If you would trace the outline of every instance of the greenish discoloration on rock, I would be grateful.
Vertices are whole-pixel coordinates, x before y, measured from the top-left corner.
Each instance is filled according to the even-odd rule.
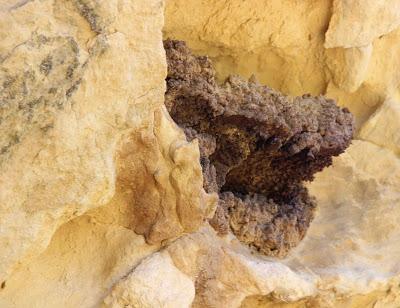
[[[78,9],[80,14],[86,19],[90,26],[91,30],[98,34],[102,33],[105,29],[105,25],[103,20],[102,20],[97,12],[96,12],[98,5],[95,1],[87,0],[76,0],[74,3]]]
[[[41,63],[39,68],[41,73],[47,76],[50,72],[53,66],[52,59],[51,55],[48,55]]]
[[[79,87],[84,69],[81,59],[78,45],[72,37],[35,35],[31,39],[17,46],[5,56],[0,69],[0,130],[8,133],[0,136],[0,165],[12,150],[31,131],[37,129],[42,132],[46,133],[53,127],[55,115],[69,103],[72,95]],[[37,55],[46,54],[44,58]]]
[[[68,98],[72,96],[74,92],[78,89],[79,86],[82,81],[82,79],[77,80],[66,92],[66,95]]]

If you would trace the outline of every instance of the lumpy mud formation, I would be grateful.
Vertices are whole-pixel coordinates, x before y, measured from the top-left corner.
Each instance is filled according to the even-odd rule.
[[[340,154],[349,146],[353,133],[354,122],[353,117],[347,109],[340,109],[333,100],[307,95],[291,98],[258,83],[252,78],[248,81],[235,76],[229,77],[223,85],[217,85],[215,78],[215,72],[211,63],[206,57],[192,55],[184,42],[168,40],[163,43],[167,54],[168,66],[166,105],[173,119],[184,129],[188,140],[198,138],[200,149],[205,191],[219,193],[220,201],[214,217],[209,223],[221,234],[226,234],[231,229],[238,239],[266,255],[283,257],[303,239],[313,217],[316,204],[303,185],[303,181],[311,181],[314,174],[332,163],[332,157]]]

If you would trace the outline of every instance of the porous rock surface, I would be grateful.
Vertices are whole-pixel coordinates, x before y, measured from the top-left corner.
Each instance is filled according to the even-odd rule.
[[[163,1],[31,0],[0,0],[0,24],[1,83],[0,136],[2,154],[0,170],[0,307],[328,307],[400,307],[399,275],[400,167],[398,149],[399,62],[399,32],[396,1],[302,1],[166,0],[165,23]],[[320,173],[308,188],[317,201],[318,209],[303,241],[282,261],[252,253],[233,236],[218,237],[206,221],[215,208],[215,195],[204,193],[198,145],[200,138],[188,142],[163,107],[167,68],[162,43],[162,28],[166,37],[185,40],[195,53],[210,55],[220,80],[232,73],[248,77],[254,73],[260,82],[290,95],[325,94],[355,114],[359,132],[347,151],[333,160],[333,165]],[[336,34],[330,36],[337,47],[327,48],[326,31]],[[77,41],[77,49],[69,44]],[[334,14],[337,21],[330,23]]]
[[[316,172],[331,164],[333,156],[341,154],[349,146],[353,132],[353,118],[347,109],[339,109],[333,100],[307,95],[291,98],[260,84],[253,80],[247,81],[231,76],[221,87],[215,82],[215,70],[208,58],[194,56],[183,41],[166,40],[164,44],[168,65],[166,105],[172,117],[186,132],[190,141],[198,136],[205,185],[205,189],[211,192],[220,192],[220,207],[211,222],[220,233],[226,233],[228,223],[239,239],[267,255],[274,256],[285,256],[291,248],[297,245],[304,236],[313,216],[315,203],[303,185],[303,181],[310,181]]]

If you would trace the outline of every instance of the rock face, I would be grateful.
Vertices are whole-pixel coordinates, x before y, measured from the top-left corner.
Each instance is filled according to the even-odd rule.
[[[333,156],[341,154],[350,143],[353,132],[353,118],[347,109],[339,109],[332,100],[305,95],[301,97],[289,98],[276,91],[252,81],[247,82],[238,77],[231,76],[222,86],[216,85],[214,68],[207,58],[193,56],[184,42],[167,40],[164,44],[166,50],[168,66],[166,105],[173,119],[184,129],[189,140],[196,138],[201,139],[200,148],[205,188],[210,192],[220,192],[220,208],[211,223],[221,233],[226,232],[228,224],[239,239],[267,255],[274,256],[283,256],[303,238],[312,219],[315,205],[301,181],[312,180],[314,173],[331,164]]]
[[[35,291],[24,290],[25,275],[21,276],[32,261],[43,265],[48,253],[61,253],[50,248],[37,259],[49,244],[56,230],[63,224],[99,206],[105,206],[100,210],[89,215],[95,220],[110,224],[110,229],[100,227],[97,240],[90,235],[96,228],[92,222],[83,226],[81,232],[89,229],[88,239],[93,247],[88,249],[98,257],[112,254],[118,268],[118,259],[125,258],[132,245],[126,242],[137,237],[134,232],[144,235],[148,243],[159,246],[162,241],[197,229],[213,211],[215,197],[209,196],[203,191],[198,147],[196,142],[187,143],[184,135],[171,120],[163,105],[165,86],[166,62],[162,42],[163,2],[157,0],[134,4],[126,1],[15,1],[1,6],[0,81],[1,93],[0,116],[0,222],[0,279],[4,287],[1,291],[0,306],[27,306],[31,300],[37,306],[81,306],[81,301],[67,303],[68,286],[62,295],[54,293],[55,298],[44,304],[34,298]],[[56,278],[58,269],[50,266],[36,266],[42,269],[32,280]],[[82,247],[83,243],[79,243],[81,235],[75,223],[72,227],[75,240],[64,240],[71,247]],[[21,290],[27,296],[15,299],[12,293]],[[112,235],[123,227],[131,231]],[[108,243],[103,251],[101,242],[96,244],[102,238]],[[111,243],[115,237],[123,246]],[[85,261],[79,260],[75,265],[84,266]],[[91,305],[90,295],[85,303]],[[55,257],[61,264],[64,258]],[[136,258],[132,255],[131,266]],[[72,269],[67,275],[74,275]]]
[[[399,58],[400,36],[397,1],[263,1],[259,0],[239,1],[150,0],[146,1],[50,0],[0,0],[0,307],[376,307],[400,307],[399,273],[400,163],[398,155]],[[221,237],[206,223],[216,208],[216,194],[211,193],[215,183],[203,181],[200,158],[213,150],[200,146],[210,141],[200,137],[189,142],[163,106],[167,69],[163,38],[184,39],[196,54],[209,55],[215,66],[219,82],[232,73],[248,78],[253,72],[260,82],[289,95],[308,93],[332,97],[356,115],[356,139],[343,155],[333,159],[333,165],[320,173],[308,188],[318,204],[314,219],[301,243],[283,259],[267,258],[251,251],[231,234]]]

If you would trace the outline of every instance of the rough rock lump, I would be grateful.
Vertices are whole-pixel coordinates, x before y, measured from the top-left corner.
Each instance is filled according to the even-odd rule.
[[[276,256],[285,256],[291,248],[297,245],[304,236],[313,217],[315,202],[303,185],[303,181],[311,181],[314,174],[332,163],[332,157],[341,154],[349,146],[353,134],[354,118],[346,108],[340,109],[333,100],[321,96],[315,97],[304,95],[300,97],[288,97],[266,86],[261,85],[252,77],[248,82],[236,76],[231,76],[221,85],[216,84],[214,68],[207,57],[193,55],[183,41],[165,40],[164,45],[167,54],[168,66],[166,105],[172,117],[184,130],[189,141],[197,137],[199,141],[205,189],[209,192],[218,192],[220,197],[219,207],[210,223],[220,233],[226,233],[230,228],[239,239],[267,255]]]

